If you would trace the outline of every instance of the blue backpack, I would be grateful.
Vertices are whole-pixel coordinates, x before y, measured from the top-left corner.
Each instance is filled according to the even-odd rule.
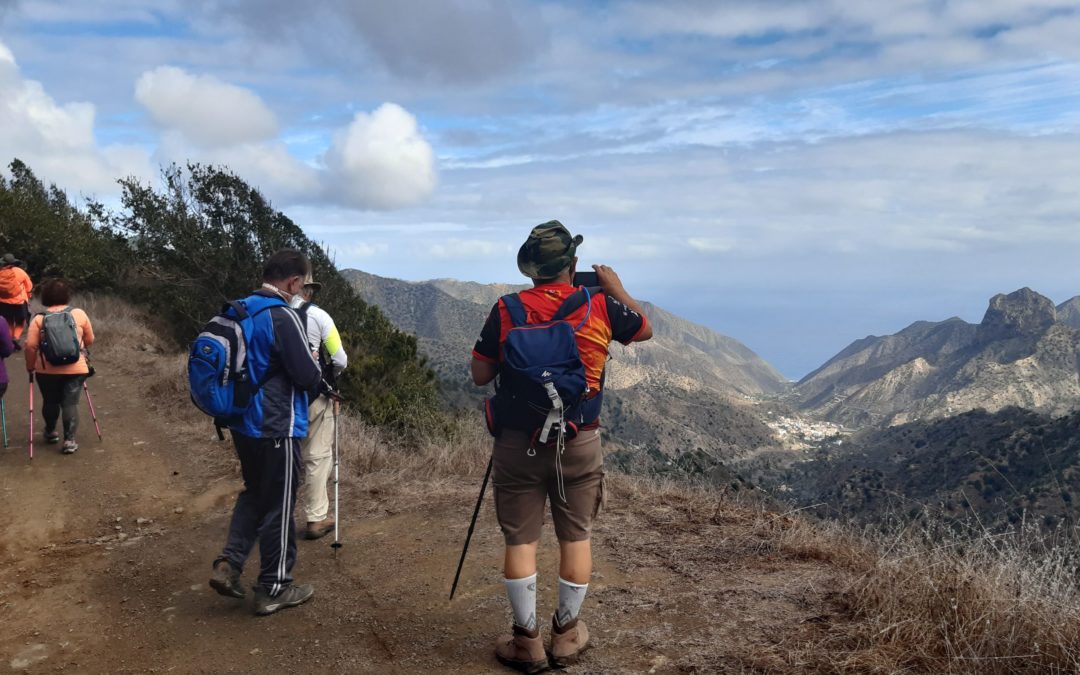
[[[245,413],[251,405],[259,386],[250,376],[247,359],[248,339],[253,330],[255,316],[274,307],[288,307],[285,302],[277,298],[269,298],[250,313],[245,300],[232,301],[223,306],[222,311],[207,323],[192,344],[188,359],[188,374],[191,399],[200,410],[214,418],[219,438],[224,438],[222,428]]]
[[[526,431],[542,444],[547,443],[551,431],[574,437],[581,421],[579,411],[587,390],[586,373],[576,340],[576,333],[589,319],[591,312],[591,296],[600,289],[582,288],[567,298],[548,322],[528,325],[525,309],[517,293],[504,296],[503,301],[513,324],[504,343],[495,396],[485,402],[485,415],[489,431],[496,436],[502,428]],[[565,318],[585,305],[588,309],[584,318],[575,326]]]

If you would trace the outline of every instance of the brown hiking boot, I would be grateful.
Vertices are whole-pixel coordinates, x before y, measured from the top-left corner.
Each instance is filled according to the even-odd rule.
[[[496,645],[495,654],[498,661],[506,666],[525,673],[537,673],[550,669],[544,649],[543,642],[537,629],[531,632],[514,624],[512,635],[500,637]]]
[[[304,538],[310,540],[318,539],[333,531],[335,522],[333,517],[328,517],[322,521],[308,522],[304,534]]]
[[[557,667],[563,667],[578,663],[581,654],[589,647],[589,633],[585,623],[576,618],[563,627],[559,627],[553,616],[553,628],[549,653],[551,665]]]
[[[235,598],[244,598],[246,594],[244,589],[240,582],[240,571],[236,569],[226,560],[220,560],[215,562],[212,575],[209,581],[209,586],[222,595]]]

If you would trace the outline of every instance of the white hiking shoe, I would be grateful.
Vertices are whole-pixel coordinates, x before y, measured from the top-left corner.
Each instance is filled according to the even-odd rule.
[[[72,440],[65,440],[60,451],[64,454],[72,454],[77,451],[79,447],[76,441]]]

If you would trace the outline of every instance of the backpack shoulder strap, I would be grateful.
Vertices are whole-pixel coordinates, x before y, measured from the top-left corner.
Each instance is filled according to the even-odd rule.
[[[502,300],[509,314],[514,327],[519,327],[527,325],[527,317],[525,308],[518,294],[514,293],[503,296]]]
[[[231,308],[236,315],[238,321],[242,321],[248,318],[249,315],[246,307],[241,300],[234,300],[226,303],[222,310],[222,314],[226,312]]]
[[[600,288],[589,288],[583,286],[564,301],[550,321],[557,321],[562,320],[579,309],[583,306],[587,306],[588,310],[582,321],[574,330],[580,329],[588,319],[591,313],[591,298],[599,292]]]

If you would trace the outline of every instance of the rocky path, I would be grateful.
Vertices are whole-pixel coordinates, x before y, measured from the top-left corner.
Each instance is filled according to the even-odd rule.
[[[491,656],[492,641],[509,623],[499,575],[500,540],[490,503],[483,513],[457,597],[449,604],[447,594],[477,486],[463,481],[435,491],[429,499],[406,502],[353,478],[343,493],[344,547],[334,553],[328,541],[300,542],[296,579],[316,585],[316,596],[308,605],[266,618],[253,617],[249,603],[219,597],[206,586],[210,563],[224,539],[231,503],[241,484],[230,446],[212,440],[212,430],[172,416],[170,405],[149,405],[140,379],[148,354],[99,362],[100,375],[89,381],[106,439],[98,443],[84,403],[79,452],[69,457],[39,442],[32,463],[26,455],[26,389],[19,355],[8,361],[15,380],[7,396],[11,446],[0,454],[0,512],[6,520],[0,553],[0,671],[35,673],[502,672]],[[783,522],[715,511],[705,512],[676,493],[643,497],[628,489],[614,493],[596,531],[597,569],[586,609],[596,646],[574,672],[806,672],[790,655],[819,637],[834,611],[829,597],[842,575],[820,556],[780,553],[769,542]],[[555,583],[554,542],[545,541],[541,561],[541,615],[551,613]]]

